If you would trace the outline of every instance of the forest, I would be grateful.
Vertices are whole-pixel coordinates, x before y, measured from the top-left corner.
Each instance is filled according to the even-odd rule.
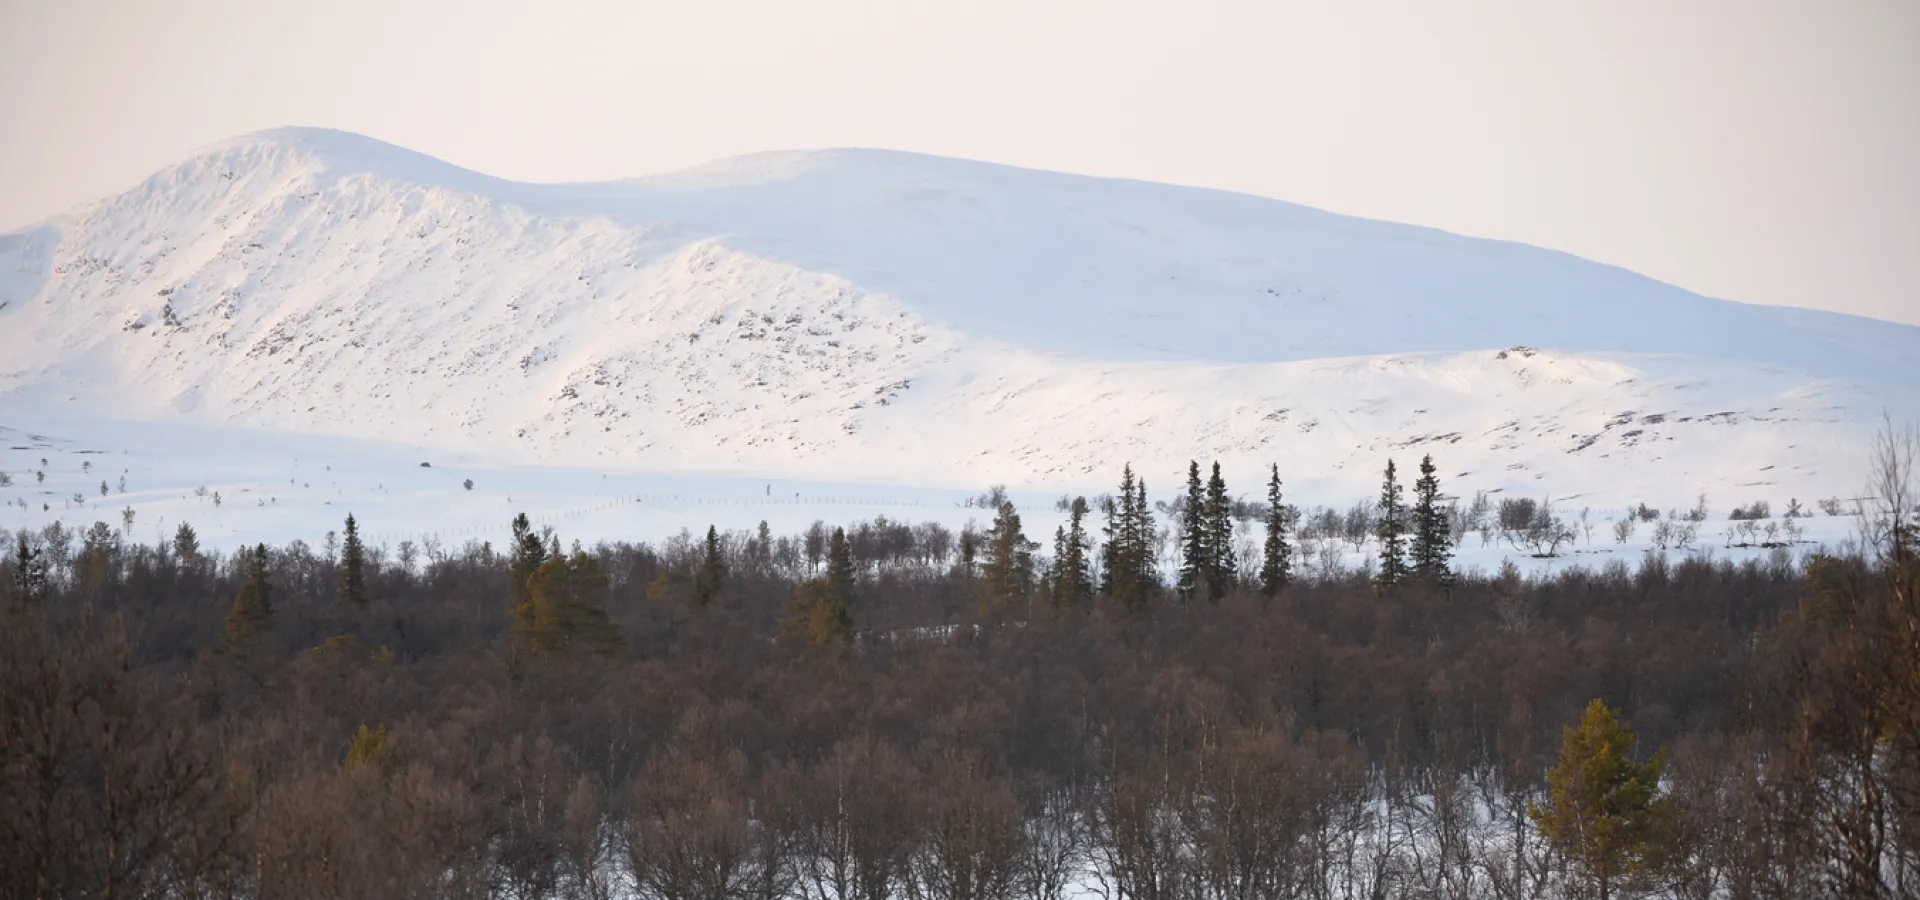
[[[106,523],[11,534],[0,598],[0,894],[8,897],[635,898],[666,900],[1258,900],[1266,898],[1920,897],[1920,568],[1912,436],[1888,432],[1875,446],[1855,545],[1801,556],[1784,549],[1738,563],[1684,550],[1544,576],[1456,571],[1450,553],[1467,526],[1426,463],[1407,487],[1390,465],[1367,521],[1378,561],[1360,571],[1311,563],[1302,533],[1336,527],[1286,505],[1277,469],[1260,504],[1238,502],[1196,463],[1176,501],[1154,506],[1129,468],[1112,496],[1065,498],[1070,524],[1035,541],[1001,495],[985,531],[886,520],[818,524],[803,534],[692,532],[668,541],[580,544],[516,516],[493,542],[394,551],[364,543],[351,516],[324,543],[209,551],[186,524],[167,542],[140,545]],[[1564,539],[1565,525],[1532,507],[1498,511],[1522,541]],[[1262,540],[1235,541],[1235,523],[1251,521]]]

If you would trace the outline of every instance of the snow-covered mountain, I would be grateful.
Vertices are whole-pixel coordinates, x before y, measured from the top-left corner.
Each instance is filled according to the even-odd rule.
[[[1164,480],[1191,459],[1219,459],[1246,483],[1273,461],[1297,484],[1350,493],[1374,482],[1386,458],[1434,453],[1454,487],[1679,500],[1699,491],[1814,497],[1856,486],[1862,439],[1882,418],[1920,415],[1920,329],[1842,315],[1723,302],[1553,251],[1353,218],[1256,197],[863,149],[759,154],[665,176],[602,184],[534,185],[499,180],[353,134],[286,128],[219,144],[121,194],[0,240],[0,424],[24,424],[51,402],[106,419],[174,420],[435,446],[475,459],[654,472],[707,472],[925,485],[1106,486],[1125,461]]]

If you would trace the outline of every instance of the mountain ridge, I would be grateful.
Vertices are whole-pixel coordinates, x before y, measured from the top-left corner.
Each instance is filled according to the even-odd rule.
[[[218,143],[124,192],[0,239],[0,413],[61,394],[124,418],[182,417],[276,429],[497,446],[501,457],[666,470],[765,471],[957,484],[1082,480],[1126,460],[1221,456],[1249,468],[1261,455],[1332,472],[1370,471],[1380,453],[1442,443],[1494,486],[1565,478],[1574,489],[1599,480],[1739,482],[1717,423],[1745,421],[1753,470],[1834,471],[1828,455],[1886,409],[1905,412],[1920,369],[1920,329],[1835,314],[1717,301],[1561,252],[1364,220],[1243,194],[1078,176],[877,150],[778,151],[614,183],[531,185],[494,178],[356,134],[280,128]]]

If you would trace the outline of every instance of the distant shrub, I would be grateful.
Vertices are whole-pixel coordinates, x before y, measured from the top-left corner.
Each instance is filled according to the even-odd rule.
[[[1741,521],[1764,520],[1772,517],[1769,503],[1761,499],[1746,506],[1736,506],[1729,516],[1730,520]]]

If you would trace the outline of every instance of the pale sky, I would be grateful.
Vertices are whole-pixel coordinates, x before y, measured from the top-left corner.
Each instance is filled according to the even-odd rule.
[[[486,2],[482,0],[148,0],[0,0],[0,229],[10,230],[127,186],[208,143],[271,126],[312,124],[363,133],[501,177],[545,182],[631,177],[759,150],[846,146],[883,147],[1041,168],[1239,190],[1351,214],[1553,247],[1727,299],[1828,309],[1920,324],[1920,0],[1590,0],[1586,2],[1067,2],[979,0],[860,2]]]

